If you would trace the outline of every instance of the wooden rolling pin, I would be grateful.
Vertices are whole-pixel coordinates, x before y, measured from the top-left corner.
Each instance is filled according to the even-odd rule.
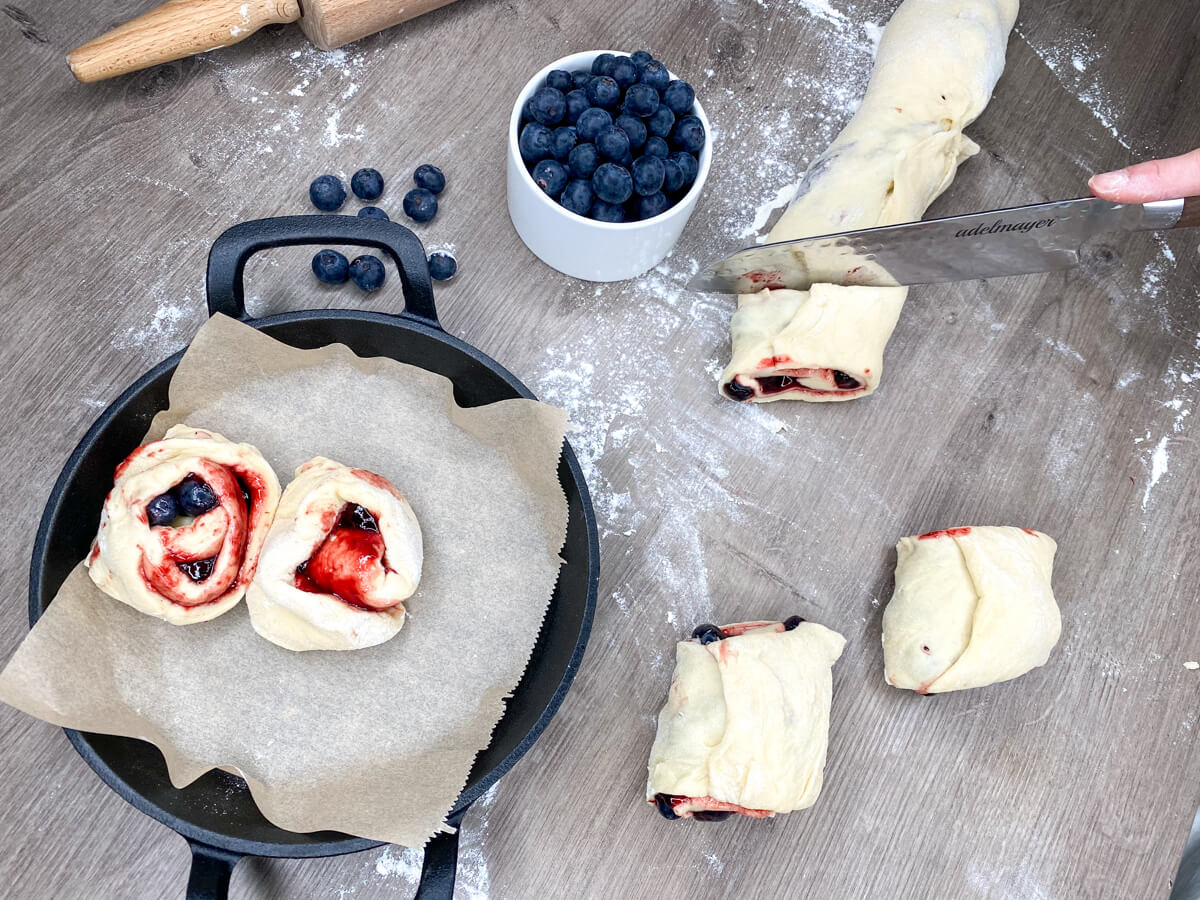
[[[80,82],[93,82],[237,43],[268,24],[299,22],[303,31],[318,48],[330,50],[448,4],[454,0],[170,0],[162,5],[73,50],[67,59],[74,75]]]

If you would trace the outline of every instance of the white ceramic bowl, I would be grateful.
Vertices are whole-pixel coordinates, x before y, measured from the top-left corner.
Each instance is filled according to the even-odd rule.
[[[549,64],[530,79],[517,98],[510,117],[507,159],[507,194],[510,219],[525,244],[540,259],[562,273],[585,280],[606,282],[636,277],[657,265],[672,250],[693,210],[707,178],[711,160],[711,127],[698,99],[692,112],[703,122],[707,138],[698,158],[699,166],[696,180],[683,198],[664,213],[649,220],[619,223],[600,222],[575,214],[558,204],[537,186],[520,155],[518,142],[521,111],[528,98],[543,85],[548,72],[559,68],[571,72],[590,68],[593,60],[604,52],[626,55],[618,51],[595,50],[568,55]]]

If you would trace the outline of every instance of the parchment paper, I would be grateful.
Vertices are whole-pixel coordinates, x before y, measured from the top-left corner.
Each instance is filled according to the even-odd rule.
[[[0,700],[56,725],[150,740],[164,752],[173,784],[181,788],[215,766],[231,768],[244,776],[263,815],[283,828],[303,832],[326,829],[418,847],[444,826],[444,820],[526,666],[557,579],[568,508],[555,474],[566,427],[565,412],[534,401],[516,399],[467,410],[456,407],[448,379],[387,359],[359,359],[341,344],[309,352],[293,348],[219,315],[200,328],[170,385],[170,408],[156,416],[146,440],[154,440],[179,421],[257,445],[286,485],[298,464],[317,454],[385,475],[407,496],[424,530],[425,562],[420,588],[406,604],[409,619],[396,638],[367,650],[290,652],[254,633],[244,603],[209,623],[178,627],[142,614],[95,589],[81,563],[0,675]]]

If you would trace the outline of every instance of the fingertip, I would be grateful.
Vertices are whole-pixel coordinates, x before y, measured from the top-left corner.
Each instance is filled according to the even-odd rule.
[[[1114,195],[1129,183],[1129,175],[1125,169],[1094,175],[1089,179],[1088,186],[1094,195],[1108,199],[1114,199]]]

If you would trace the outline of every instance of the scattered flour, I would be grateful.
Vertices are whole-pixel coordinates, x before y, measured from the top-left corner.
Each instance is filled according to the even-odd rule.
[[[1189,670],[1195,670],[1200,669],[1200,662],[1194,661],[1188,661],[1183,663],[1184,667]]]

